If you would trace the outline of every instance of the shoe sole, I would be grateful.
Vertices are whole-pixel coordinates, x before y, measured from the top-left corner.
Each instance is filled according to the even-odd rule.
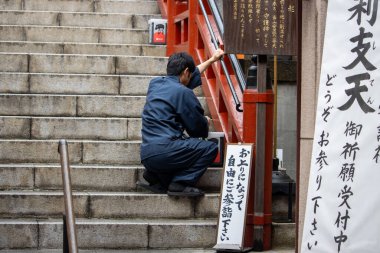
[[[168,196],[181,197],[200,197],[204,196],[204,193],[199,193],[183,192],[175,192],[169,191],[167,192]]]
[[[138,181],[136,184],[137,186],[152,192],[154,193],[161,194],[165,194],[166,192],[166,191],[159,189],[153,186],[151,186],[149,185]]]

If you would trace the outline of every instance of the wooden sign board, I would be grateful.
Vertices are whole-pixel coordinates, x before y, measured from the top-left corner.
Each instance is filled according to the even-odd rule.
[[[251,164],[253,149],[253,144],[245,144],[241,145],[237,144],[228,144],[226,152],[224,166],[224,170],[219,213],[217,237],[217,243],[213,249],[222,250],[242,251],[244,246],[244,234],[249,187]]]
[[[242,54],[279,55],[296,55],[297,51],[297,26],[296,24],[298,8],[297,0],[223,0],[223,13],[225,30],[224,35],[225,53]]]

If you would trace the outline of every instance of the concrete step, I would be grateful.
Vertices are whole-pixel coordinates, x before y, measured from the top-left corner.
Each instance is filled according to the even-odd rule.
[[[67,43],[53,42],[37,42],[15,41],[0,41],[0,52],[13,53],[35,53],[58,54],[76,54],[99,55],[116,55],[151,56],[165,57],[166,51],[166,47],[164,46],[141,44],[114,44],[92,43],[73,43],[65,42]]]
[[[181,219],[159,220],[151,219],[139,220],[135,219],[131,220],[120,220],[76,219],[78,239],[78,244],[80,248],[89,249],[107,249],[166,248],[210,248],[215,245],[216,231],[216,220],[199,220],[195,219],[185,220]],[[4,235],[3,240],[0,240],[0,248],[7,248],[62,249],[62,220],[35,220],[31,219],[13,220],[6,220],[4,219],[0,221],[0,234]]]
[[[47,95],[21,95],[15,94],[11,95],[5,94],[0,94],[0,115],[29,116],[60,116],[103,117],[140,117],[145,101],[145,97],[141,96],[81,96]]]
[[[26,41],[49,42],[70,42],[93,43],[127,44],[146,44],[149,40],[148,30],[142,29],[129,29],[111,28],[77,27],[55,26],[37,26],[27,25],[23,26],[13,25],[0,25],[0,39],[3,41]]]
[[[51,26],[60,26],[83,27],[110,28],[127,28],[148,29],[148,20],[154,18],[161,18],[160,15],[127,14],[92,13],[86,12],[63,12],[41,11],[20,11],[0,10],[0,25],[28,25]]]
[[[29,73],[12,73],[0,72],[0,93],[27,93],[36,94],[40,93],[45,94],[93,94],[116,95],[146,95],[149,81],[154,77],[152,76],[131,76],[119,75],[75,74],[51,74]]]
[[[174,248],[210,248],[214,246],[216,241],[216,235],[217,221],[214,219],[190,219],[186,220],[180,219],[174,219],[118,220],[88,219],[77,219],[76,224],[79,248],[88,249],[140,249],[149,248],[149,250],[163,248],[166,250]],[[0,221],[0,234],[4,234],[4,240],[0,240],[0,248],[5,248],[14,249],[18,248],[51,249],[62,249],[62,220],[40,220],[28,219],[10,220],[4,219]],[[273,223],[273,236],[272,247],[279,250],[264,251],[268,253],[287,253],[294,252],[295,244],[295,223],[283,224]],[[277,237],[281,238],[288,237],[287,244],[277,244],[280,242]]]
[[[145,103],[145,96],[101,96],[94,95],[90,96],[80,95],[76,96],[64,95],[43,95],[33,94],[29,95],[19,94],[0,94],[0,115],[7,116],[64,116],[71,117],[75,116],[84,117],[140,117]],[[201,105],[206,109],[206,98],[199,98]],[[205,110],[206,115],[210,114]]]
[[[219,194],[206,194],[203,198],[171,197],[165,194],[158,194],[127,192],[74,192],[73,195],[75,216],[83,218],[183,218],[202,218],[209,217],[213,218],[217,217],[219,206]],[[64,201],[63,192],[45,191],[0,191],[0,197],[2,204],[0,207],[0,218],[22,218],[29,217],[46,218],[61,217],[64,210]]]
[[[4,53],[0,53],[1,60],[0,65],[0,71],[5,72],[19,72],[42,73],[61,73],[84,74],[124,74],[133,75],[165,75],[167,58],[165,57],[128,56],[109,56],[87,55],[38,54]]]
[[[209,249],[195,249],[181,248],[176,249],[146,249],[124,250],[120,250],[94,249],[92,250],[80,249],[80,252],[87,253],[215,253],[215,250]],[[26,249],[6,250],[0,250],[0,253],[62,253],[62,249],[36,250],[30,249],[24,250]],[[295,249],[284,249],[276,249],[265,251],[261,252],[268,253],[295,253]]]
[[[68,139],[80,139],[103,140],[137,140],[141,139],[141,119],[137,118],[84,118],[41,117],[16,117],[0,116],[0,138],[11,139],[11,138],[22,139],[57,139],[61,138]]]
[[[219,193],[215,194],[209,193],[203,197],[192,201],[191,198],[172,198],[164,194],[154,194],[139,192],[75,192],[74,194],[76,213],[76,217],[99,218],[147,218],[184,218],[217,217],[219,208]],[[60,216],[64,209],[63,204],[63,195],[62,188],[60,192],[44,191],[0,191],[0,198],[3,204],[0,208],[0,217],[5,218],[38,217],[40,218],[55,217]],[[158,208],[160,202],[164,204],[165,208]],[[176,204],[179,199],[181,199],[180,205]],[[58,172],[57,178],[61,178]],[[135,171],[129,170],[130,173]]]
[[[73,191],[106,191],[113,192],[117,191],[121,192],[132,191],[144,191],[136,186],[137,180],[141,181],[145,181],[142,176],[144,168],[141,166],[112,166],[90,165],[83,165],[71,164],[71,179]],[[0,164],[0,191],[5,190],[62,190],[62,182],[61,169],[60,165],[54,164]],[[218,192],[220,188],[221,176],[221,168],[208,168],[198,183],[199,187],[210,192]]]
[[[140,164],[140,147],[141,143],[138,141],[98,141],[76,140],[69,140],[69,152],[70,162],[73,164],[87,164],[128,165],[133,165]],[[11,163],[60,163],[58,151],[58,140],[19,140],[13,139],[9,140],[5,139],[0,139],[0,160],[2,164]]]
[[[275,248],[292,248],[292,249],[296,248],[296,224],[294,223],[283,223],[273,222],[272,225],[272,247]]]
[[[68,95],[81,94],[123,95],[132,95],[145,96],[147,92],[149,81],[156,76],[130,75],[109,75],[87,74],[60,74],[20,73],[0,72],[0,93],[6,93],[55,94],[64,94]],[[197,96],[203,96],[202,87],[198,87],[194,91]]]
[[[101,0],[96,0],[98,1],[90,0],[73,1],[63,0],[0,0],[0,9],[5,10],[28,10],[51,11],[83,12],[122,13],[128,13],[135,14],[133,13],[150,14],[159,14],[159,9],[156,1],[139,1]]]

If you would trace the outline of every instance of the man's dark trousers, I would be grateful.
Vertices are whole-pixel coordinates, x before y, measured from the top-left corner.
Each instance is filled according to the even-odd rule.
[[[195,138],[188,138],[186,139],[182,139],[174,140],[167,144],[152,144],[150,148],[157,149],[157,151],[164,151],[164,152],[147,158],[142,161],[143,164],[148,171],[158,178],[161,183],[166,189],[171,182],[180,183],[191,186],[195,185],[203,174],[216,158],[218,151],[217,144],[209,141],[202,140]]]

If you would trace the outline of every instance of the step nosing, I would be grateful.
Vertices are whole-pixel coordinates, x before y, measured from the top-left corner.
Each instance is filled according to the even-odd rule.
[[[70,165],[71,168],[76,169],[116,169],[135,170],[139,170],[144,168],[143,165],[138,165],[140,164],[126,166],[118,165],[96,165],[98,164],[90,165],[85,164],[87,165],[75,164],[75,163]],[[17,164],[13,163],[11,164],[0,164],[0,168],[37,168],[46,169],[55,168],[60,169],[61,167],[60,163],[54,164],[29,164],[21,163]]]
[[[113,141],[105,140],[89,140],[69,139],[65,139],[70,143],[95,143],[118,144],[129,144],[127,143],[136,144],[141,144],[141,140],[132,140],[128,141],[112,140]],[[51,139],[45,140],[37,139],[33,140],[27,139],[0,139],[0,143],[3,142],[29,142],[27,143],[34,142],[40,142],[53,143],[57,143],[62,139]]]
[[[142,31],[146,32],[150,31],[148,29],[136,28],[117,28],[99,27],[73,26],[62,26],[42,25],[7,25],[1,24],[0,27],[11,27],[30,28],[48,28],[67,29],[82,29],[101,30],[112,30],[131,31]]]
[[[102,42],[98,43],[92,42],[65,42],[43,41],[19,41],[15,40],[13,41],[9,40],[9,41],[0,40],[0,43],[6,43],[8,44],[13,43],[32,44],[46,44],[71,45],[98,45],[102,46],[106,45],[113,46],[141,46],[163,48],[167,46],[165,45],[157,45],[145,43],[106,43]]]
[[[91,77],[132,77],[147,78],[151,78],[160,77],[157,75],[142,75],[130,74],[132,75],[124,74],[90,74],[82,73],[84,74],[78,73],[47,73],[43,72],[39,73],[37,72],[33,73],[25,72],[0,72],[0,75],[22,75],[41,76],[62,76],[69,77],[73,76],[82,77],[80,76],[86,77],[90,76]]]
[[[83,15],[83,14],[87,15],[91,15],[95,16],[99,15],[104,16],[104,15],[108,16],[119,16],[117,15],[124,16],[131,16],[135,15],[140,16],[161,16],[161,14],[147,13],[140,13],[136,14],[132,13],[112,12],[99,12],[79,11],[59,10],[38,10],[27,9],[23,10],[0,10],[0,14],[5,13],[26,13],[24,14],[33,13],[42,13],[63,14],[68,14]]]
[[[86,54],[63,54],[43,53],[26,53],[14,52],[10,53],[4,52],[0,52],[0,55],[22,55],[41,56],[62,56],[66,57],[70,56],[79,57],[108,57],[115,58],[113,57],[124,58],[133,58],[152,59],[168,59],[168,57],[160,56],[145,56],[125,55],[116,55],[118,56],[112,55],[106,55]]]
[[[112,95],[114,94],[109,95],[105,94],[90,94],[92,95],[86,94],[50,94],[30,93],[19,93],[21,94],[13,93],[0,93],[0,96],[5,96],[14,97],[18,96],[35,97],[83,97],[87,97],[91,98],[92,97],[97,98],[101,97],[108,98],[144,98],[147,96],[143,95]]]
[[[69,120],[90,120],[107,121],[111,121],[118,120],[122,121],[135,120],[141,120],[141,117],[127,117],[129,118],[115,117],[111,118],[105,117],[87,117],[89,116],[83,117],[74,117],[70,116],[66,117],[54,116],[27,116],[9,115],[11,116],[5,115],[6,116],[0,115],[0,118],[13,119],[29,119],[48,120],[64,120],[62,121]]]
[[[216,225],[217,221],[215,218],[209,219],[208,218],[202,219],[163,219],[161,218],[157,219],[151,218],[143,219],[145,218],[131,219],[132,218],[126,219],[90,219],[76,218],[76,224],[79,225],[114,225],[112,224],[119,225],[123,225],[123,224],[127,225],[134,224],[138,225],[140,224],[163,225],[212,225],[212,226]],[[40,224],[44,225],[55,224],[62,224],[62,220],[58,219],[48,219],[50,220],[42,219],[27,219],[23,218],[21,219],[0,219],[0,224]]]

